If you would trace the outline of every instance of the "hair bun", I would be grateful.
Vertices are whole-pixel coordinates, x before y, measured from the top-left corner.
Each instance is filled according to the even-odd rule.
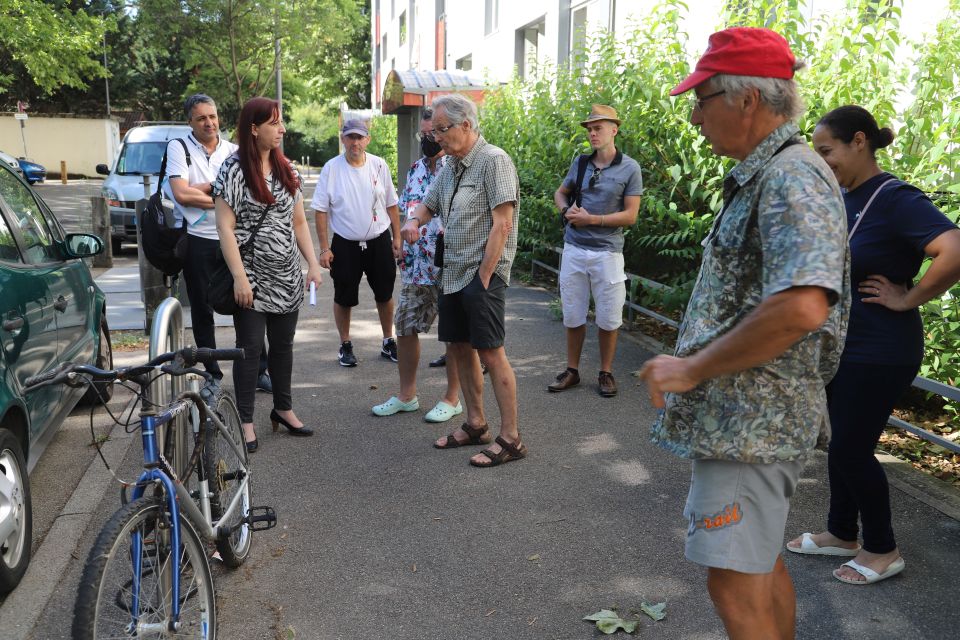
[[[895,135],[892,129],[888,127],[879,128],[877,139],[877,148],[883,148],[888,146],[895,140]]]

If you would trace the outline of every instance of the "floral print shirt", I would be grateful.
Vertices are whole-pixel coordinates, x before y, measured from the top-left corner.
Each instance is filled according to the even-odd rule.
[[[705,240],[701,269],[680,328],[675,356],[689,357],[734,328],[765,299],[794,286],[816,286],[827,290],[832,307],[828,320],[777,357],[756,367],[707,380],[688,392],[666,394],[666,407],[653,428],[653,442],[681,457],[720,459],[762,464],[803,458],[830,427],[824,386],[834,375],[843,346],[850,305],[849,259],[845,211],[839,186],[829,167],[805,143],[779,148],[799,133],[795,125],[787,122],[769,135],[745,160],[732,169],[724,181],[725,212],[715,218],[714,226]]]
[[[435,215],[429,223],[420,227],[420,237],[414,245],[403,242],[402,262],[400,266],[402,284],[435,285],[439,284],[440,268],[433,263],[436,249],[437,237],[443,233],[443,225],[439,215]],[[409,218],[428,191],[435,178],[446,164],[447,157],[443,156],[435,164],[434,172],[430,171],[426,158],[422,158],[413,164],[408,172],[405,187],[399,198],[400,212],[406,214],[405,220]]]

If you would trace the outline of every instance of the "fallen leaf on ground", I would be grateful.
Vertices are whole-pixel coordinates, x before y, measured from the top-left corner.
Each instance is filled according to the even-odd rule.
[[[610,635],[614,633],[618,630],[622,630],[627,633],[632,633],[636,630],[638,622],[634,621],[629,621],[621,619],[617,613],[611,610],[605,609],[590,615],[583,618],[583,620],[595,622],[597,628],[605,634]]]
[[[642,601],[641,606],[641,611],[656,621],[663,620],[666,616],[666,604],[665,602],[652,605]]]
[[[539,562],[540,560],[540,555],[538,554],[533,554],[526,559],[531,562]]]

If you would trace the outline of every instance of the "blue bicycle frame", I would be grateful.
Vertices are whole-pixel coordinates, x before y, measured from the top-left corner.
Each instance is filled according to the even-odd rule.
[[[185,411],[189,410],[193,403],[186,400],[181,400],[168,407],[158,415],[141,415],[141,435],[144,454],[144,465],[146,469],[140,476],[133,492],[133,500],[138,499],[143,496],[147,486],[158,482],[163,484],[165,491],[171,522],[171,557],[170,561],[172,598],[172,616],[171,625],[175,625],[179,622],[180,610],[180,585],[179,581],[181,552],[180,545],[180,509],[178,497],[179,492],[186,493],[180,481],[170,477],[164,469],[167,465],[160,453],[157,437],[157,429],[173,420]],[[131,545],[133,564],[133,593],[132,608],[134,629],[138,621],[136,616],[139,609],[139,594],[141,577],[142,545],[139,533],[134,533]],[[194,506],[187,493],[187,508]]]

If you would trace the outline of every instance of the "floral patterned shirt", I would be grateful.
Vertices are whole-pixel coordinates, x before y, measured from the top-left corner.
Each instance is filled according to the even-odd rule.
[[[440,268],[433,263],[436,249],[437,237],[443,233],[443,226],[440,216],[434,216],[429,223],[419,228],[420,237],[414,245],[403,242],[402,262],[400,268],[402,284],[435,285],[439,283]],[[405,220],[411,215],[428,191],[434,180],[446,163],[447,157],[443,156],[435,164],[434,172],[430,171],[426,158],[422,158],[413,164],[407,174],[406,185],[399,199],[400,212],[407,214]]]
[[[844,206],[839,186],[829,167],[805,143],[782,146],[799,132],[795,125],[787,122],[769,135],[745,160],[733,168],[724,181],[725,211],[719,215],[705,241],[702,266],[681,325],[675,352],[680,358],[694,354],[735,327],[766,298],[795,286],[816,286],[827,290],[832,308],[826,323],[771,360],[752,368],[707,380],[688,392],[666,394],[666,407],[653,428],[653,442],[681,457],[733,460],[749,463],[767,463],[804,458],[829,426],[824,386],[835,374],[844,342],[850,305],[849,257]]]

